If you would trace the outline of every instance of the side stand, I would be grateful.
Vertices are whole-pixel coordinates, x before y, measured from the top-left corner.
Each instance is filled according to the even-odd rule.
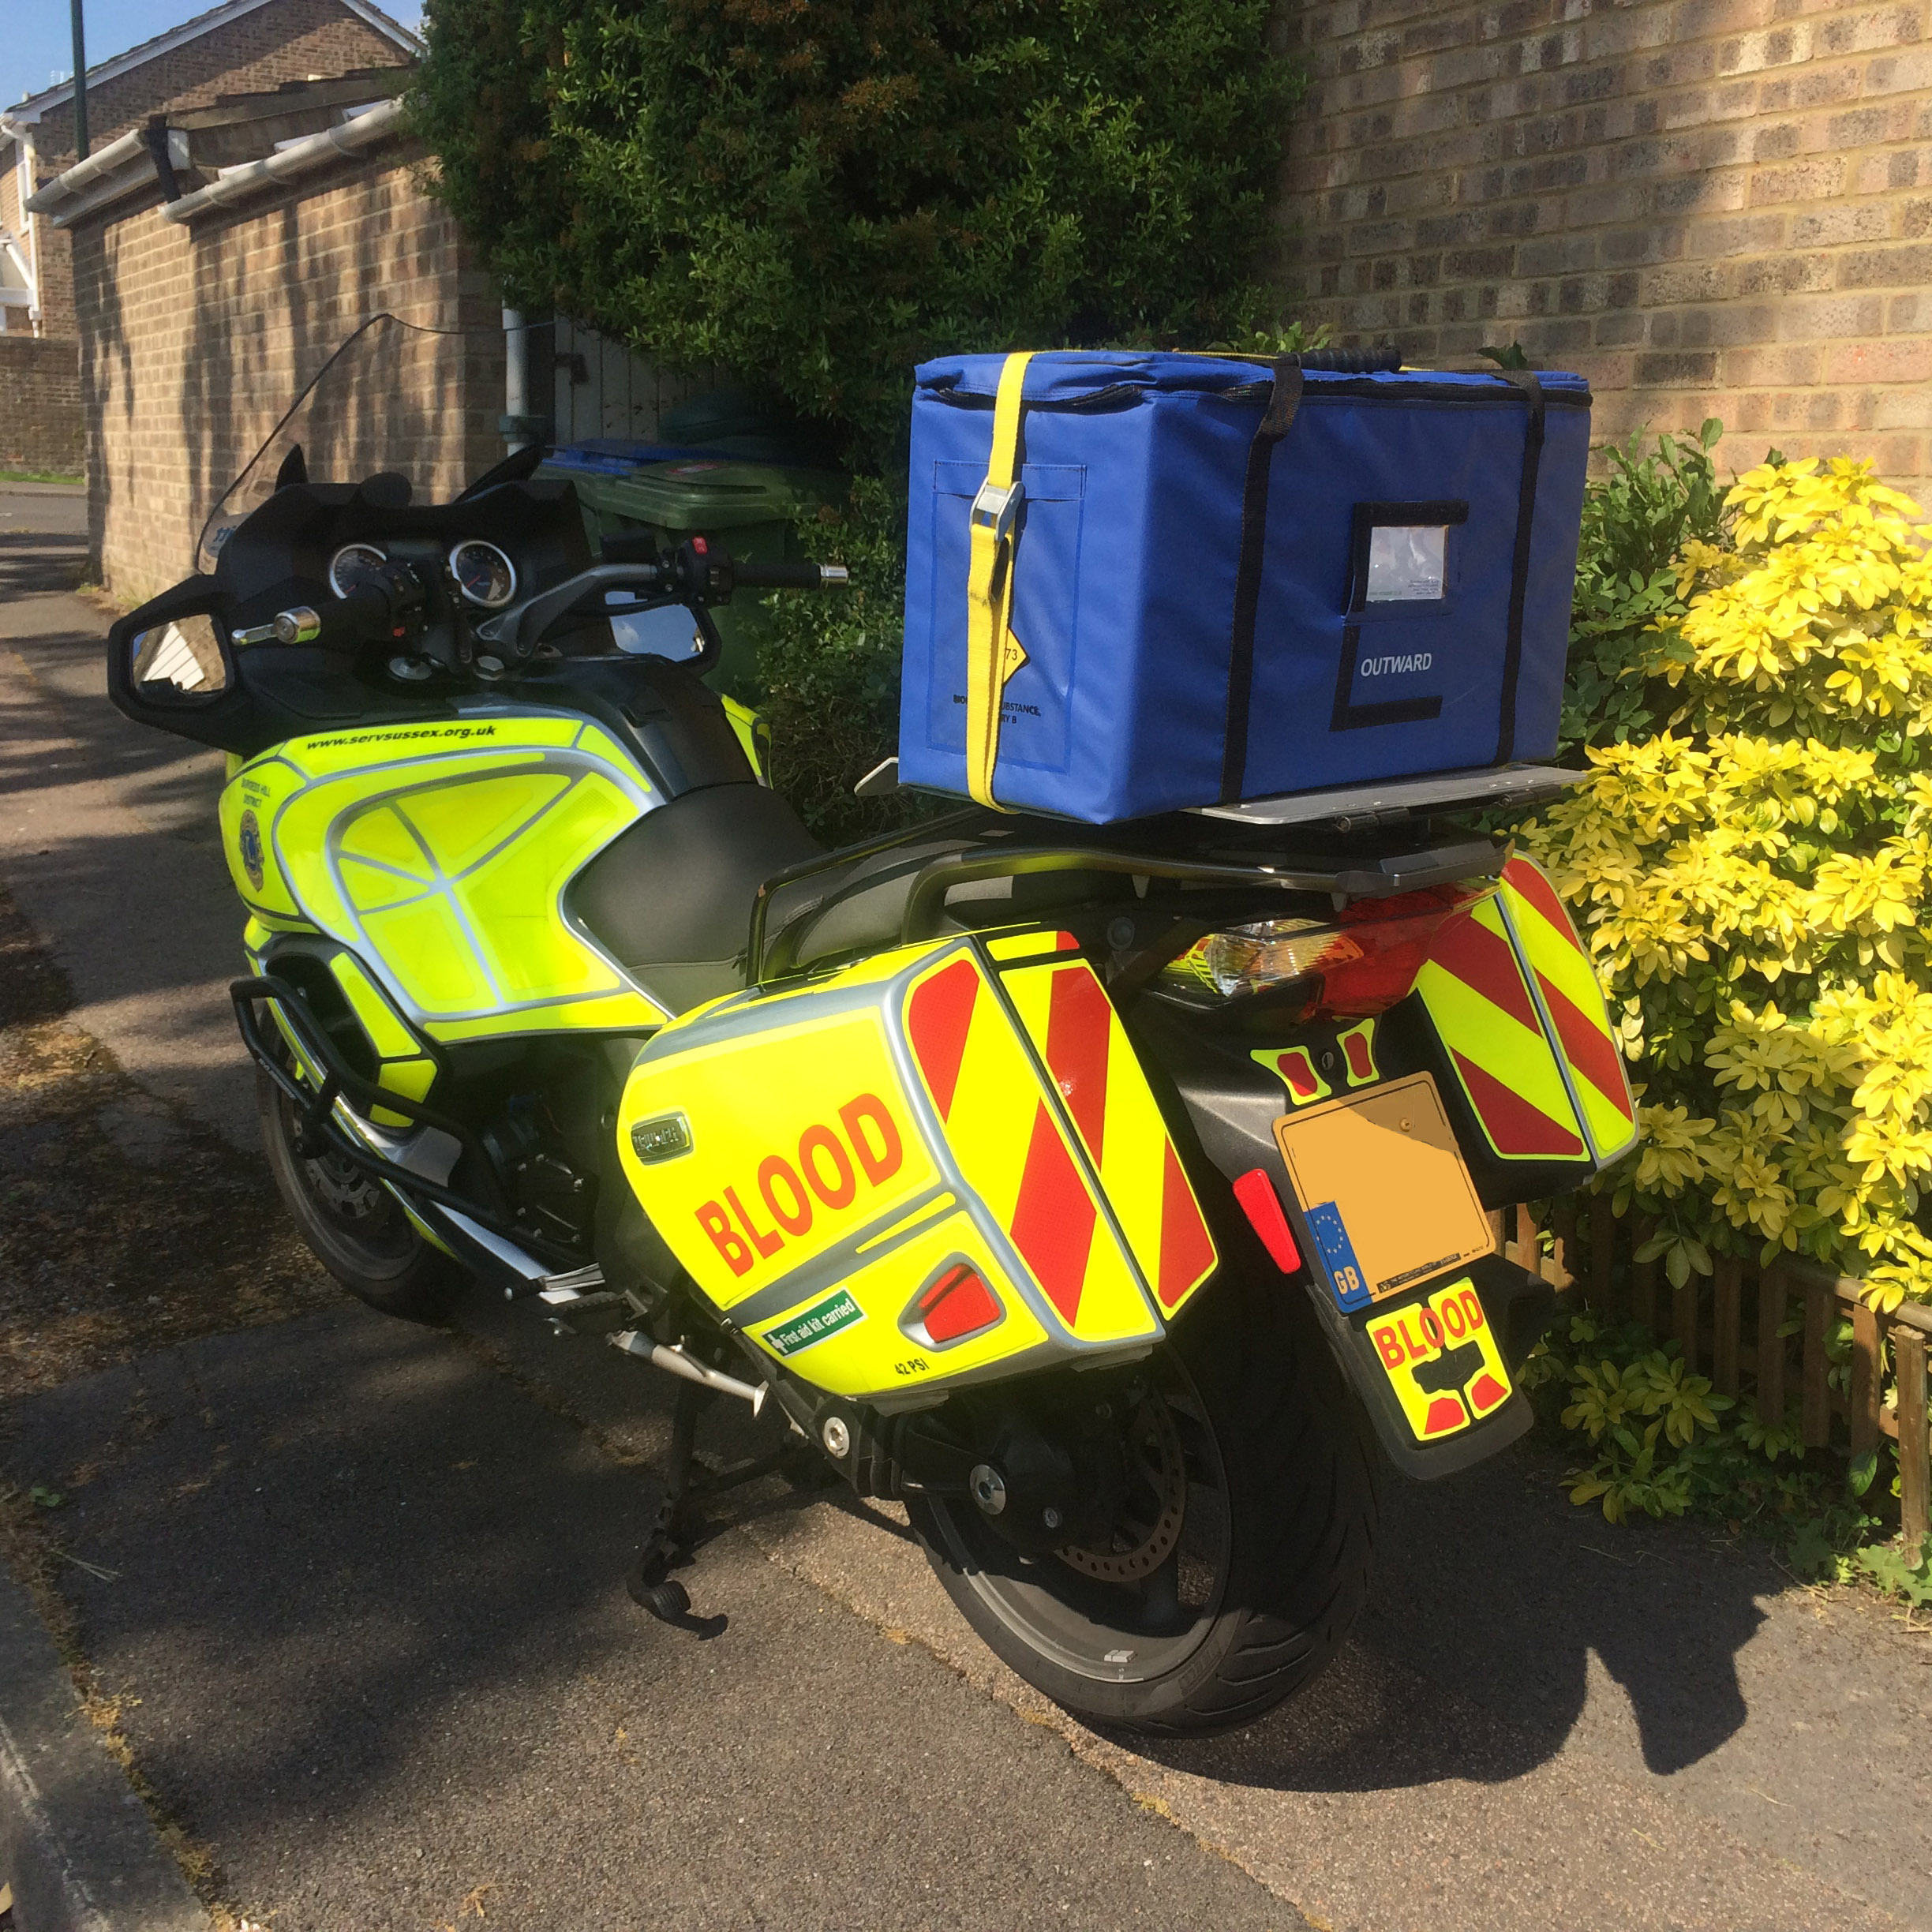
[[[711,1472],[698,1463],[695,1449],[698,1417],[715,1398],[715,1391],[695,1382],[680,1380],[676,1404],[666,1487],[651,1529],[642,1544],[626,1581],[628,1593],[642,1608],[661,1621],[680,1623],[690,1616],[689,1593],[669,1572],[689,1563],[702,1547],[728,1526],[706,1522],[699,1506],[703,1500],[784,1470],[795,1459],[796,1445],[788,1443],[769,1453]]]

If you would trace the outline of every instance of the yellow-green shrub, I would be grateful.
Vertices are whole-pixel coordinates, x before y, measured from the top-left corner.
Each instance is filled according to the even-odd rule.
[[[1520,833],[1574,909],[1593,951],[1640,1088],[1644,1140],[1638,1161],[1621,1174],[1616,1205],[1656,1217],[1653,1242],[1674,1282],[1709,1269],[1711,1249],[1801,1252],[1866,1276],[1880,1305],[1932,1297],[1932,1245],[1918,1223],[1923,1193],[1932,1211],[1932,917],[1923,904],[1932,856],[1932,573],[1919,508],[1858,462],[1810,461],[1761,465],[1730,491],[1728,537],[1687,541],[1677,565],[1681,613],[1664,616],[1628,675],[1664,695],[1667,721],[1654,737],[1589,750],[1592,778]]]

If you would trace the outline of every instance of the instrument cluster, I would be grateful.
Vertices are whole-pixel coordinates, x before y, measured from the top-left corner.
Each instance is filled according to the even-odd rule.
[[[513,560],[498,545],[481,538],[466,538],[451,545],[440,557],[463,601],[479,609],[495,612],[507,606],[517,594],[519,578]],[[365,540],[343,544],[330,557],[327,575],[330,589],[339,597],[348,597],[368,575],[393,560],[419,564],[432,560],[421,554],[425,546],[419,540],[392,545],[389,549]]]

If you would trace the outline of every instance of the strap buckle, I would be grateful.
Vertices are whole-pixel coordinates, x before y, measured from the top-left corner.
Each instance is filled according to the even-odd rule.
[[[971,521],[975,526],[991,529],[997,541],[1004,541],[1010,534],[1024,500],[1024,487],[1019,478],[1002,487],[988,478],[982,485],[971,507]]]

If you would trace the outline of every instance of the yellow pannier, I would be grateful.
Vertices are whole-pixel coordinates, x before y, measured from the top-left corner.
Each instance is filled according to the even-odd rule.
[[[702,1290],[757,1343],[811,1384],[854,1400],[900,1401],[915,1392],[1051,1364],[1143,1354],[1217,1264],[1214,1245],[1151,1090],[1100,981],[1065,934],[946,939],[899,949],[792,990],[754,990],[717,1001],[662,1028],[641,1053],[623,1096],[617,1138],[626,1171],[646,1212]]]

